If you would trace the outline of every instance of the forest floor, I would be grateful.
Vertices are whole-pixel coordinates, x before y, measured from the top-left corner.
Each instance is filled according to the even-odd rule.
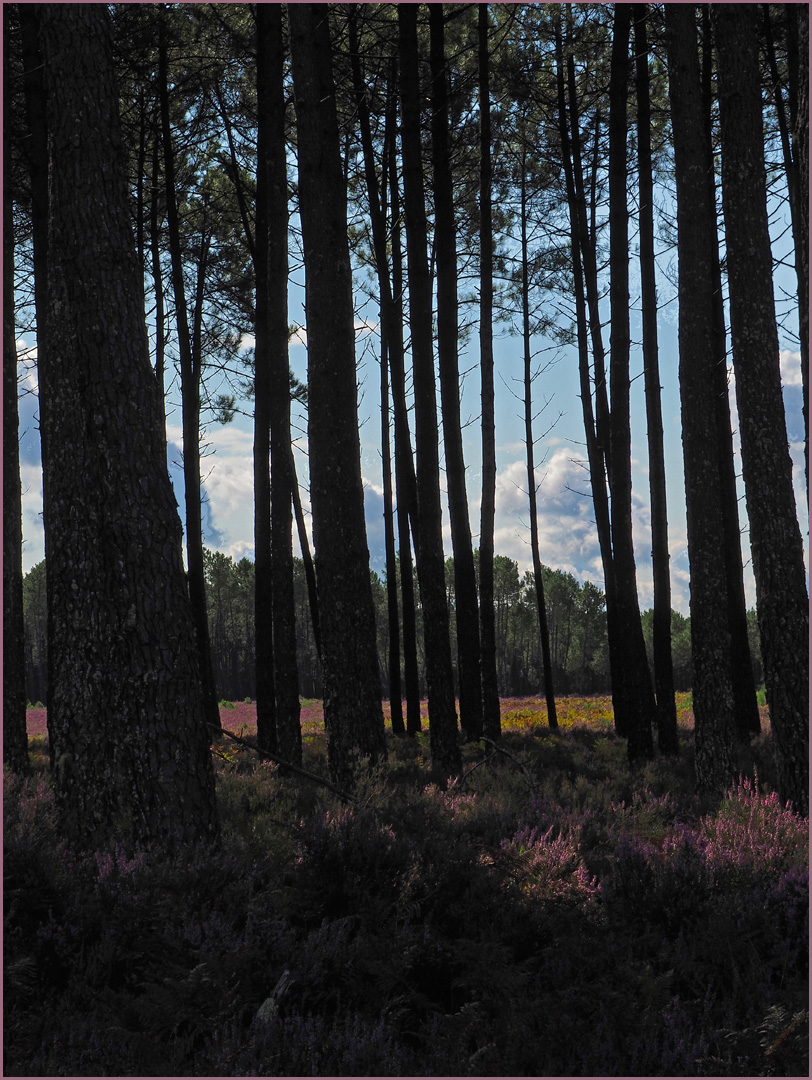
[[[680,755],[630,767],[606,697],[559,699],[559,731],[550,732],[543,699],[503,699],[501,747],[463,744],[463,776],[442,791],[431,780],[428,730],[411,739],[388,736],[389,761],[359,774],[351,804],[304,777],[289,775],[226,738],[214,744],[222,838],[219,845],[171,854],[116,848],[84,855],[68,850],[59,834],[49,780],[44,709],[28,710],[33,776],[5,779],[5,1075],[125,1076],[808,1076],[808,823],[782,807],[776,797],[773,741],[765,709],[762,732],[741,755],[739,781],[723,797],[699,799],[694,791],[691,695],[678,695]],[[328,776],[321,703],[302,702],[304,768]],[[223,702],[223,727],[250,740],[255,731],[255,704]]]

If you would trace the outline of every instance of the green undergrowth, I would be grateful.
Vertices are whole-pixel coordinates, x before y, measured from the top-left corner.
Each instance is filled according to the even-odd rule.
[[[216,761],[221,837],[219,845],[169,855],[117,847],[87,855],[73,854],[60,839],[47,774],[47,754],[35,754],[31,778],[5,780],[5,1075],[290,1076],[807,1075],[808,823],[783,809],[769,789],[774,770],[770,734],[758,738],[748,759],[753,771],[721,799],[703,802],[695,796],[690,732],[681,730],[682,755],[631,768],[621,739],[599,718],[555,732],[535,722],[506,729],[499,747],[463,744],[464,773],[444,790],[432,782],[428,735],[389,740],[386,764],[358,766],[352,801],[233,747]],[[312,732],[304,742],[304,768],[327,773],[324,737]]]

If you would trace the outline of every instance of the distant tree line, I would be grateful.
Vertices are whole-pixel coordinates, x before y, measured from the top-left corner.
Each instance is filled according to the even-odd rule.
[[[580,582],[568,572],[543,566],[553,675],[558,693],[585,695],[611,692],[606,625],[605,594],[591,581]],[[204,549],[209,628],[216,681],[222,700],[256,699],[254,595],[255,569],[253,561],[244,557],[238,561],[223,553]],[[521,575],[517,561],[498,554],[494,559],[494,604],[498,691],[501,697],[535,695],[544,693],[544,676],[532,570]],[[24,578],[26,696],[30,703],[47,701],[47,619],[44,561],[35,565]],[[294,587],[296,622],[296,653],[302,697],[322,698],[321,667],[311,619],[304,561],[294,556]],[[377,644],[383,695],[392,693],[386,578],[370,571],[376,614]],[[675,687],[679,692],[692,689],[690,618],[672,610],[671,626]],[[416,625],[419,687],[422,698],[426,695],[425,650],[422,607],[418,606]],[[755,609],[748,612],[749,640],[757,680],[762,681],[762,671]],[[453,559],[446,560],[446,585],[451,617],[451,641],[456,641],[456,613]],[[653,608],[642,612],[643,633],[649,656],[653,653]],[[400,566],[397,577],[398,597],[401,593]],[[458,673],[455,666],[454,679],[458,693]]]

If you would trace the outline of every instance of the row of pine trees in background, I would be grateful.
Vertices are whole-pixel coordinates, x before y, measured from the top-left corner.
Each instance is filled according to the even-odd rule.
[[[763,121],[766,114],[793,229],[804,397],[807,402],[808,10],[805,5],[270,5],[6,5],[5,305],[4,532],[7,763],[25,768],[24,649],[17,442],[14,266],[20,265],[18,310],[36,323],[47,564],[49,736],[56,794],[68,831],[94,840],[125,818],[138,838],[215,836],[218,827],[208,740],[220,723],[201,522],[201,418],[209,406],[226,416],[237,400],[208,390],[206,368],[232,369],[243,333],[254,332],[254,642],[259,746],[292,762],[300,760],[297,592],[291,531],[299,527],[334,782],[350,784],[359,759],[386,756],[380,669],[399,675],[397,628],[417,611],[412,585],[418,579],[433,767],[441,781],[460,772],[459,724],[470,739],[500,734],[494,539],[495,457],[493,331],[503,316],[521,337],[533,590],[549,725],[556,726],[553,642],[537,529],[533,334],[542,331],[577,346],[588,471],[604,575],[607,661],[617,727],[636,763],[678,748],[658,361],[654,179],[674,198],[679,291],[680,387],[691,586],[691,657],[697,779],[701,789],[723,791],[735,776],[735,745],[757,731],[756,684],[748,638],[726,372],[726,289],[761,654],[783,799],[808,809],[807,593],[780,381]],[[389,662],[381,665],[364,518],[356,376],[356,264],[367,258],[380,314]],[[633,218],[638,231],[654,573],[653,675],[648,666],[632,539],[630,256]],[[291,440],[288,293],[295,251],[303,258],[308,317],[307,439],[313,558],[303,529]],[[460,411],[460,342],[468,319],[478,321],[482,440],[481,522],[471,529]],[[166,467],[165,390],[173,366],[183,410],[186,553]],[[447,481],[456,633],[452,636],[440,487],[441,447]],[[403,625],[404,686],[418,687],[417,632]],[[722,261],[715,150],[719,144],[725,249]],[[416,730],[415,697],[407,692],[402,728]],[[478,581],[471,531],[480,535]],[[565,295],[564,320],[550,318]],[[395,551],[404,569],[396,590]],[[144,334],[145,304],[155,336]]]
[[[558,694],[609,694],[611,690],[606,629],[605,594],[591,582],[579,583],[573,574],[543,566],[553,676]],[[256,699],[254,594],[255,574],[253,562],[204,549],[207,593],[208,624],[216,683],[221,700],[239,701]],[[536,695],[543,691],[543,676],[533,574],[528,570],[521,576],[517,562],[499,554],[494,559],[494,599],[498,689],[501,697]],[[45,562],[37,564],[24,578],[26,693],[29,704],[45,703],[47,695],[47,619],[45,585]],[[294,557],[297,665],[302,698],[322,698],[320,664],[312,626],[303,560]],[[392,689],[388,624],[386,580],[372,571],[372,586],[376,612],[377,644],[384,696],[388,698]],[[675,690],[690,691],[692,680],[689,618],[675,611],[671,614]],[[417,634],[418,694],[425,698],[425,656],[422,611],[418,605],[415,624]],[[749,637],[756,680],[762,679],[756,611],[748,610]],[[452,639],[457,634],[453,587],[453,559],[446,560],[446,578],[451,614]],[[653,660],[653,608],[641,613],[648,656]],[[402,594],[398,580],[398,598],[402,605]]]

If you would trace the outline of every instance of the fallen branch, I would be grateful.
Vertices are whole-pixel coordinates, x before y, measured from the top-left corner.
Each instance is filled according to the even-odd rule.
[[[536,786],[530,773],[525,763],[489,738],[483,737],[482,741],[493,747],[496,753],[501,753],[515,763],[521,770],[531,794],[537,794]]]
[[[497,751],[494,752],[483,758],[472,766],[459,780],[459,787],[461,788],[476,769],[492,760],[496,756]]]
[[[262,758],[270,760],[282,767],[300,775],[331,790],[346,802],[355,802],[356,800],[354,796],[342,790],[327,780],[256,746],[247,740],[224,728],[211,728],[218,736],[223,735],[240,745],[251,750]]]

